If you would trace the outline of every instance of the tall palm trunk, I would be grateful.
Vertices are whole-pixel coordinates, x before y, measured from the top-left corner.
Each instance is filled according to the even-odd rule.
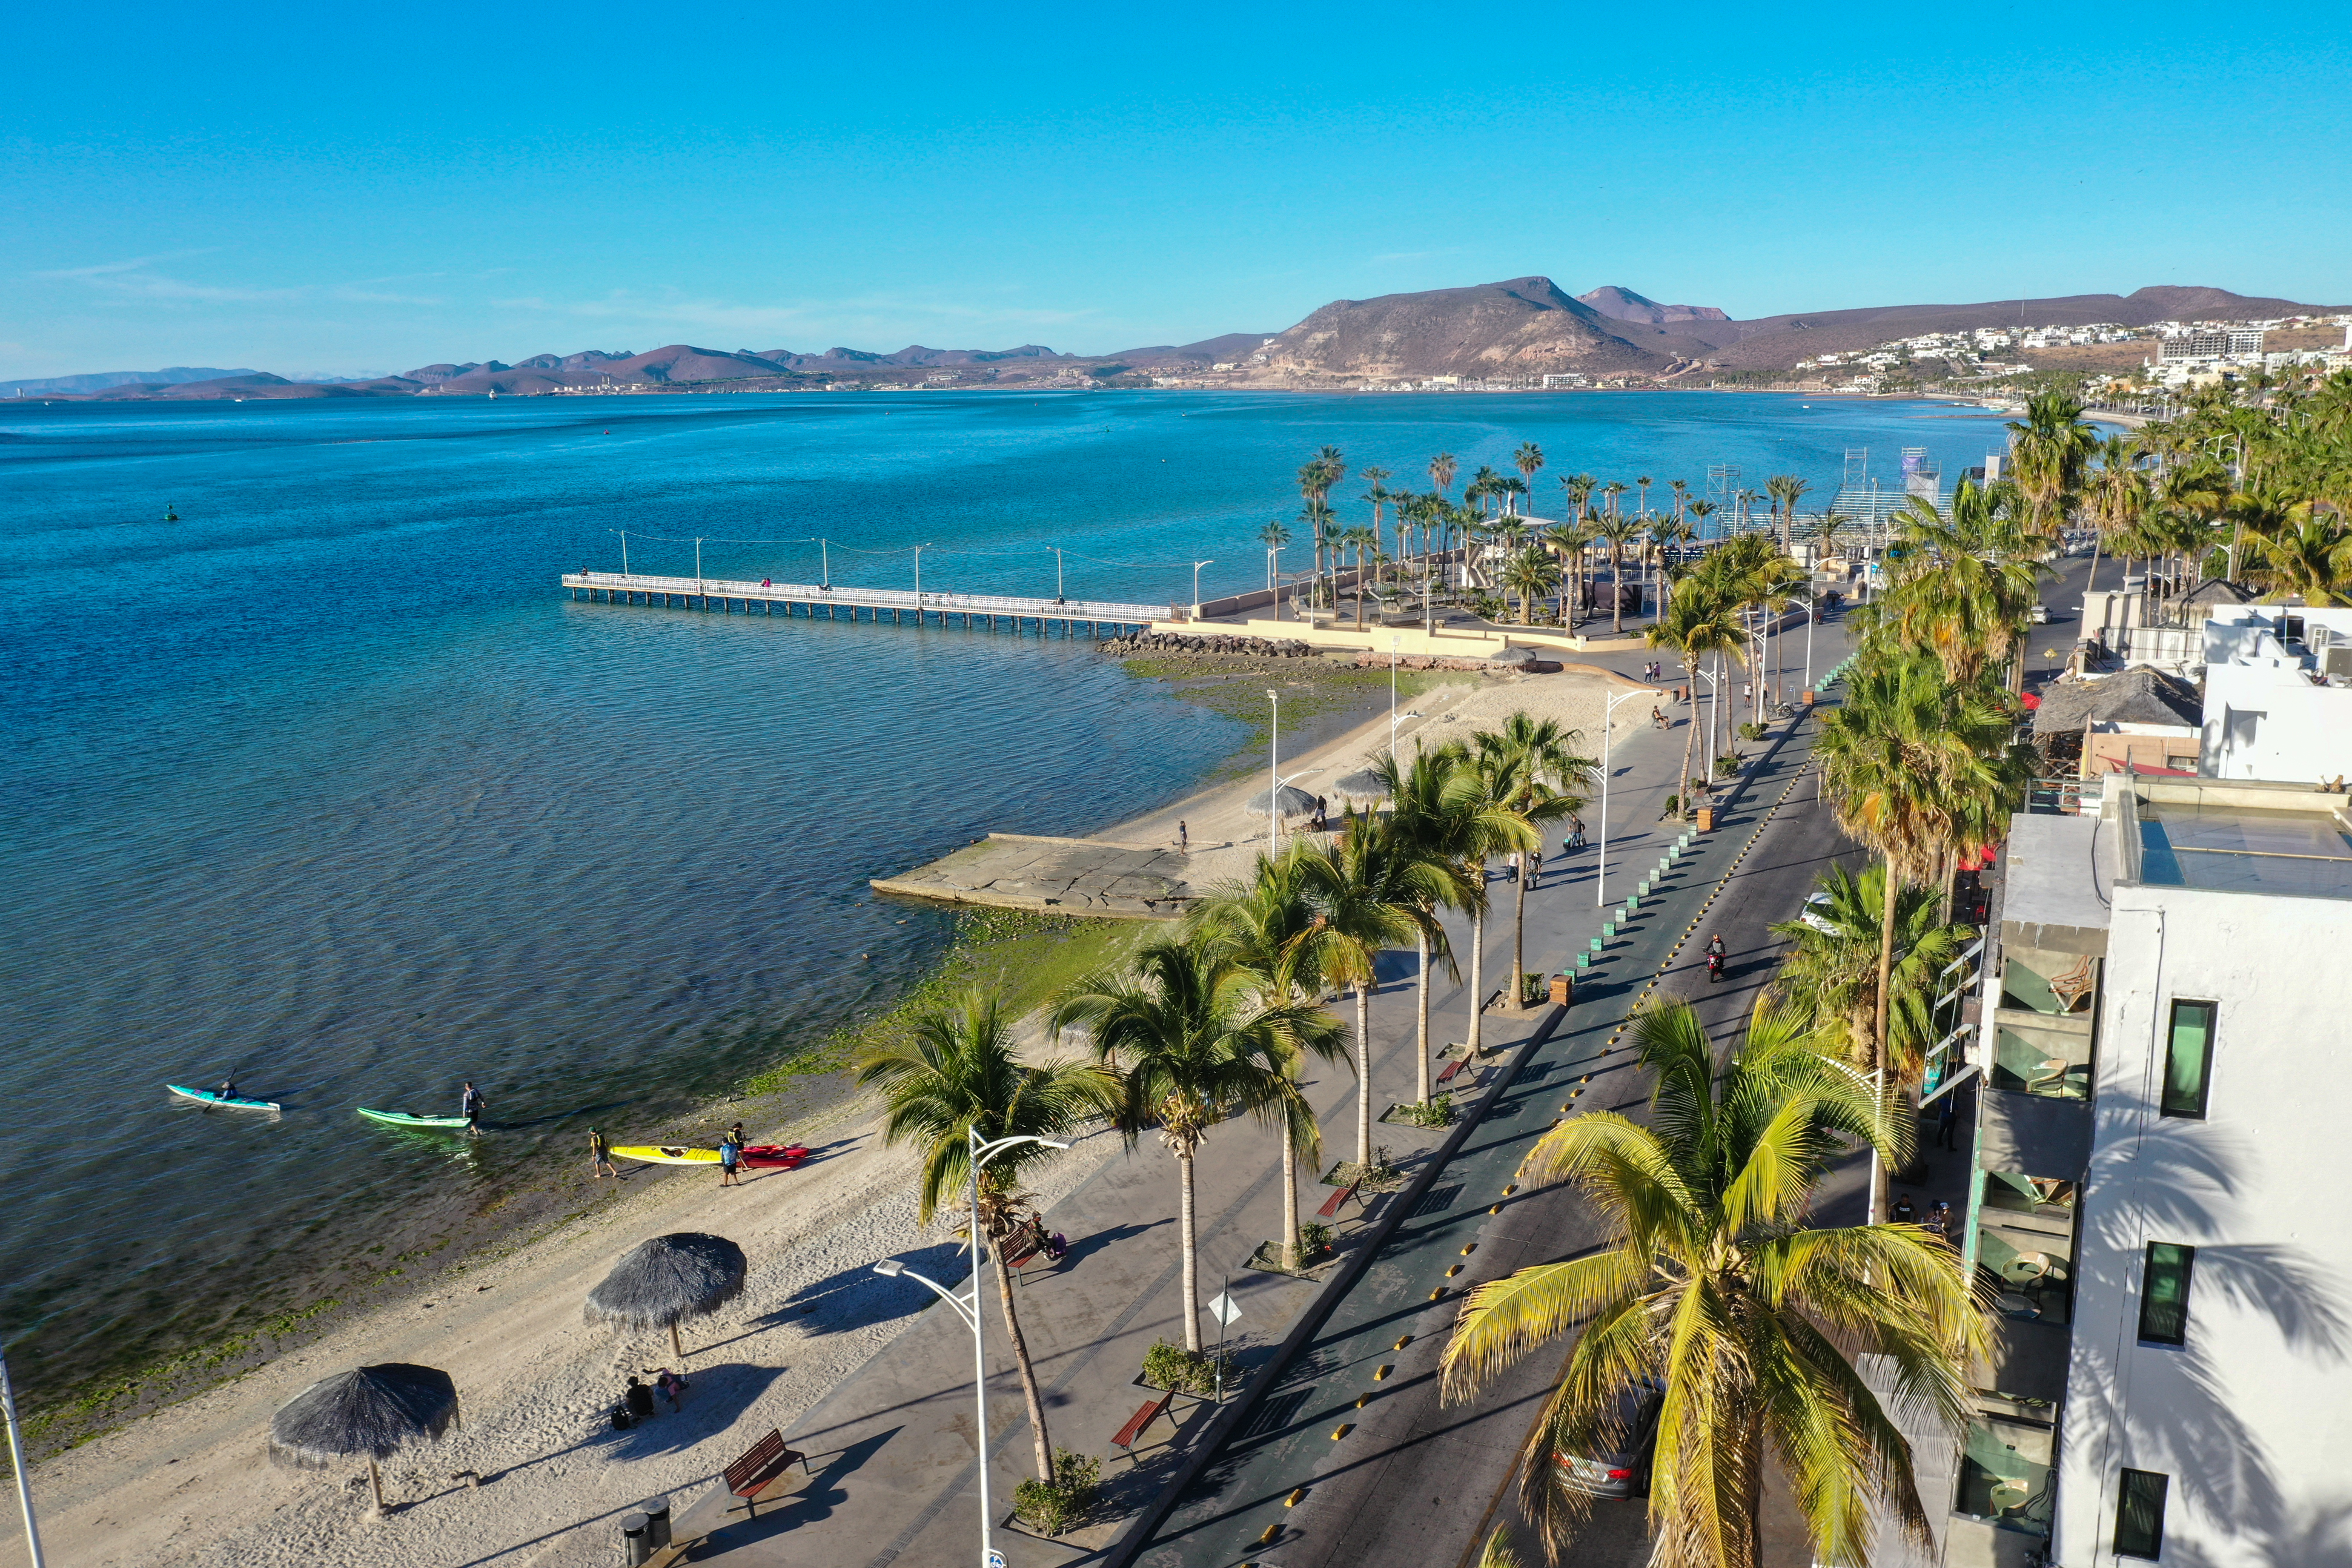
[[[1357,1022],[1356,1031],[1357,1066],[1359,1079],[1357,1145],[1357,1161],[1360,1170],[1369,1169],[1371,1163],[1371,1094],[1369,1040],[1369,987],[1360,984],[1355,987]]]
[[[1428,934],[1425,929],[1418,934],[1417,1028],[1417,1101],[1425,1105],[1432,1098],[1431,1063],[1429,1045],[1430,999],[1429,970],[1432,954]]]
[[[1622,638],[1623,633],[1622,593],[1620,590],[1621,568],[1621,551],[1617,542],[1612,538],[1610,549],[1610,563],[1612,578],[1612,636]]]
[[[1874,1090],[1882,1096],[1885,1092],[1888,1057],[1889,994],[1900,880],[1890,856],[1885,862],[1885,894],[1872,1044],[1872,1065]],[[1869,1224],[1880,1224],[1884,1209],[1885,1166],[1874,1149],[1872,1159],[1868,1215]]]
[[[2096,574],[2099,566],[2101,549],[2104,541],[2102,533],[2095,530],[2094,540],[2094,552],[2088,576],[2086,580],[2084,591],[2086,594],[2095,590]]]
[[[1034,1441],[1038,1479],[1051,1482],[1055,1479],[1045,1409],[1035,1373],[1016,1312],[1011,1273],[1001,1238],[992,1237],[991,1251],[1000,1291],[1000,1301],[1010,1343],[1021,1378]]]
[[[1301,1263],[1298,1249],[1300,1228],[1297,1191],[1297,1155],[1286,1125],[1281,1136],[1282,1168],[1284,1187],[1283,1221],[1284,1225],[1280,1260],[1286,1271],[1297,1272]]]
[[[1467,1048],[1473,1055],[1481,1048],[1483,1041],[1483,949],[1484,911],[1474,911],[1472,920],[1472,945],[1470,983],[1470,1015],[1467,1034]],[[1483,883],[1486,869],[1483,862],[1476,867],[1476,873]]]
[[[1510,1004],[1515,1009],[1522,1005],[1524,994],[1523,965],[1524,921],[1528,883],[1535,866],[1529,856],[1541,856],[1540,839],[1537,850],[1522,852],[1515,909],[1514,947],[1511,976]]]
[[[1685,753],[1676,789],[1682,821],[1689,821],[1693,815],[1693,792],[1689,786],[1696,738],[1698,727],[1696,669],[1685,652],[1685,662],[1693,714],[1685,727]]]
[[[1196,1353],[1203,1348],[1198,1317],[1194,1166],[1194,1154],[1190,1147],[1180,1147],[1176,1153],[1180,1169],[1180,1244],[1181,1258],[1183,1322],[1186,1350]]]

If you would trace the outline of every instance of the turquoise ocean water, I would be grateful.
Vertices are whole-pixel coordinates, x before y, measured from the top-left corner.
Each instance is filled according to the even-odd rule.
[[[1685,394],[1321,397],[1123,392],[131,405],[0,403],[0,570],[7,670],[0,782],[10,894],[0,913],[1,1333],[22,1336],[36,1388],[160,1352],[306,1296],[558,1151],[568,1159],[592,1120],[616,1130],[684,1107],[903,987],[937,957],[947,922],[871,901],[865,883],[993,829],[1087,832],[1182,793],[1225,757],[1236,727],[1132,681],[1081,642],[572,603],[555,578],[582,566],[653,570],[711,575],[813,580],[819,547],[784,541],[829,537],[835,581],[908,587],[919,543],[925,587],[1052,594],[1059,544],[1070,596],[1186,601],[1196,559],[1207,595],[1263,581],[1259,527],[1297,512],[1292,470],[1326,442],[1423,487],[1435,450],[1501,468],[1531,438],[1559,473],[1705,483],[1709,464],[1803,475],[1826,497],[1848,447],[1868,445],[1885,483],[1903,445],[1926,445],[1950,474],[2001,444],[1996,418],[1937,406]],[[463,1077],[486,1089],[498,1134],[474,1152],[360,1124],[353,1104],[454,1112]],[[228,1071],[289,1110],[273,1123],[175,1107],[163,1082],[212,1083]]]

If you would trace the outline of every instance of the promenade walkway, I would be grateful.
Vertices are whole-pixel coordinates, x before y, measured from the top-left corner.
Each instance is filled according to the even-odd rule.
[[[1346,1212],[1338,1262],[1312,1282],[1247,1269],[1252,1252],[1280,1228],[1279,1166],[1270,1133],[1239,1121],[1217,1129],[1197,1166],[1203,1298],[1228,1288],[1242,1314],[1232,1329],[1246,1373],[1263,1368],[1310,1309],[1329,1309],[1304,1385],[1296,1365],[1252,1412],[1252,1449],[1226,1449],[1171,1527],[1200,1541],[1152,1546],[1150,1563],[1236,1562],[1262,1531],[1263,1477],[1308,1473],[1338,1449],[1352,1459],[1370,1444],[1328,1438],[1328,1406],[1370,1389],[1370,1354],[1408,1331],[1433,1353],[1459,1291],[1444,1280],[1468,1234],[1489,1217],[1528,1140],[1570,1104],[1637,1103],[1644,1093],[1611,1037],[1726,875],[1793,759],[1757,784],[1726,825],[1684,857],[1633,924],[1609,939],[1571,1013],[1487,1014],[1486,1041],[1521,1071],[1505,1085],[1499,1064],[1466,1100],[1493,1092],[1486,1113],[1441,1168],[1436,1157],[1450,1133],[1381,1124],[1374,1131],[1414,1184]],[[1105,1502],[1097,1522],[1055,1542],[1008,1526],[1013,1485],[1033,1471],[1032,1441],[992,1293],[988,1291],[990,1439],[997,1547],[1013,1568],[1042,1568],[1129,1556],[1168,1486],[1202,1457],[1218,1406],[1184,1403],[1126,1458],[1108,1439],[1148,1396],[1135,1384],[1143,1353],[1156,1338],[1181,1339],[1173,1161],[1148,1137],[1047,1212],[1073,1245],[1061,1267],[1021,1288],[1018,1300],[1056,1445],[1105,1458]],[[969,1330],[935,1307],[785,1434],[815,1470],[747,1521],[714,1486],[678,1517],[679,1539],[706,1537],[690,1560],[860,1565],[971,1561],[978,1548],[977,1466]],[[1621,740],[1612,759],[1611,910],[1679,830],[1657,821],[1683,758],[1681,728]],[[1566,968],[1602,925],[1589,852],[1554,864],[1528,902],[1527,955],[1530,969]],[[1387,955],[1371,1012],[1374,1105],[1413,1097],[1412,954]],[[1328,1164],[1352,1145],[1354,1080],[1343,1070],[1319,1068],[1307,1090],[1323,1125]],[[1485,961],[1489,989],[1507,977],[1514,891],[1497,879]],[[1435,1044],[1464,1039],[1470,1003],[1465,984],[1437,983],[1432,1019]],[[1324,1281],[1350,1272],[1359,1249],[1379,1235],[1380,1252],[1343,1300],[1325,1298]],[[1479,1268],[1517,1254],[1480,1237]],[[1328,1190],[1308,1179],[1301,1197],[1309,1212]],[[1628,653],[1609,661],[1632,674],[1644,655]]]

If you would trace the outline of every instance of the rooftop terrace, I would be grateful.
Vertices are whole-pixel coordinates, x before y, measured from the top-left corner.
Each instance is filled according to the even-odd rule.
[[[2171,886],[2275,896],[2352,899],[2352,816],[2347,816],[2346,794],[2295,786],[2150,780],[2117,793],[2113,801],[2124,836],[2126,880],[2150,886]]]

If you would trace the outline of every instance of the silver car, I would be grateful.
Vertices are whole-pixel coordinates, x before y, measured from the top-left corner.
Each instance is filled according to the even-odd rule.
[[[1621,1394],[1610,1425],[1622,1435],[1612,1452],[1583,1455],[1555,1451],[1556,1474],[1560,1484],[1571,1490],[1608,1500],[1628,1500],[1647,1494],[1664,1395],[1664,1385],[1647,1379]]]

